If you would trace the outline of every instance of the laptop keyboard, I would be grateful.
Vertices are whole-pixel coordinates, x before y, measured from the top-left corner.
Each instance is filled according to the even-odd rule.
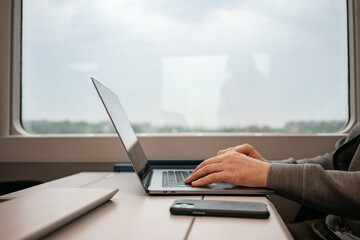
[[[162,186],[165,187],[183,187],[187,185],[184,183],[184,179],[185,179],[191,175],[192,171],[187,171],[181,170],[183,171],[163,171],[163,175]]]

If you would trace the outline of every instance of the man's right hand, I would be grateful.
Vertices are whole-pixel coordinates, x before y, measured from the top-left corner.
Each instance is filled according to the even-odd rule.
[[[198,187],[214,183],[225,182],[238,186],[255,187],[267,187],[267,180],[270,163],[257,159],[252,158],[244,154],[234,151],[229,151],[225,153],[206,160],[199,164],[189,177],[185,181],[186,184],[190,184],[194,187]]]
[[[226,152],[235,151],[239,153],[241,153],[250,157],[253,158],[263,161],[268,162],[268,161],[261,156],[255,149],[254,147],[253,147],[249,144],[246,143],[244,144],[233,147],[228,148],[223,150],[218,151],[218,154],[216,155],[220,155],[226,153]]]

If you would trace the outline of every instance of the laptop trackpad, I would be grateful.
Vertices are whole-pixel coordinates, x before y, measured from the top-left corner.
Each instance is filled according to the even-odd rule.
[[[235,188],[236,186],[232,184],[226,183],[222,182],[224,183],[215,183],[204,186],[206,188],[217,189],[215,190],[228,189]]]

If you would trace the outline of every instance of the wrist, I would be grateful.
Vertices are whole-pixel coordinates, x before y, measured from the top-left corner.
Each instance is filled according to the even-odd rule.
[[[264,187],[268,187],[267,180],[268,180],[268,176],[269,172],[270,164],[269,162],[264,162],[263,171],[261,175],[262,176],[261,181],[261,186]]]

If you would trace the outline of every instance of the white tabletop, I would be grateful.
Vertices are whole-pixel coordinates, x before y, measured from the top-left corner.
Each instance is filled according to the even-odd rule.
[[[284,239],[292,239],[284,223],[273,205],[267,197],[229,196],[147,196],[135,173],[80,173],[31,188],[0,197],[0,199],[11,199],[27,195],[49,187],[71,187],[94,188],[119,188],[119,192],[108,202],[84,215],[46,237],[50,239],[170,239]],[[175,216],[170,214],[169,209],[172,203],[179,198],[220,200],[237,201],[253,201],[265,203],[270,213],[269,219],[227,218],[221,217],[207,217]]]
[[[266,203],[270,216],[268,219],[258,219],[236,218],[214,217],[197,217],[195,220],[189,235],[189,239],[263,239],[292,239],[292,237],[288,231],[284,223],[271,202],[265,197],[252,197],[244,196],[240,197],[234,196],[230,197],[228,196],[224,197],[220,196],[207,196],[203,199],[208,200],[240,201],[259,202]]]

